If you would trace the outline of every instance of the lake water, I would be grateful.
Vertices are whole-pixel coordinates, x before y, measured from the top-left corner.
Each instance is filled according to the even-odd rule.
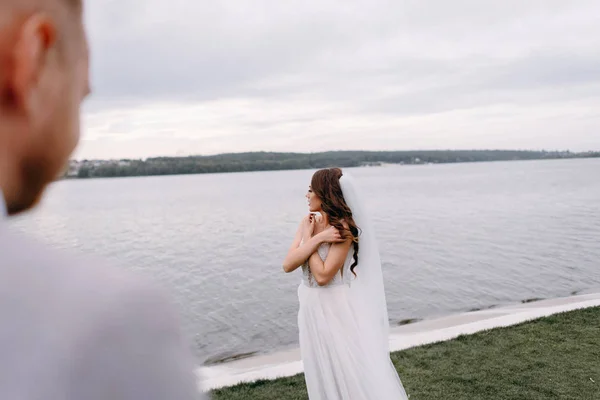
[[[151,277],[169,289],[183,314],[186,332],[190,335],[200,362],[212,362],[245,353],[263,352],[297,345],[297,288],[301,272],[285,275],[280,266],[300,220],[307,211],[304,196],[313,170],[230,174],[64,181],[53,184],[43,205],[34,212],[11,222],[19,229],[35,235],[55,247],[100,256]],[[408,319],[422,319],[532,299],[563,296],[600,288],[600,159],[359,168],[351,170],[365,190],[380,240],[390,319],[394,325]]]

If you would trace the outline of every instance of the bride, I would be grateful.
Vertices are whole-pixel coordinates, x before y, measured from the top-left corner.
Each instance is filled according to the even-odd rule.
[[[308,393],[310,400],[404,400],[408,398],[389,356],[388,332],[389,327],[380,258],[372,226],[365,209],[353,178],[338,168],[319,170],[314,174],[307,196],[310,213],[300,224],[296,236],[283,264],[285,272],[291,272],[302,266],[303,278],[298,290],[300,305],[298,319],[301,351]]]

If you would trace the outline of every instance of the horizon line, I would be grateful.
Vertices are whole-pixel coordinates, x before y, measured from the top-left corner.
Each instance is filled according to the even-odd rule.
[[[145,160],[159,158],[178,158],[201,157],[213,157],[227,155],[260,154],[260,153],[281,154],[308,155],[331,153],[349,153],[353,152],[366,153],[400,153],[423,152],[509,152],[532,153],[561,153],[582,154],[599,153],[599,150],[574,151],[567,149],[560,150],[532,149],[432,149],[428,150],[420,149],[412,150],[328,150],[308,152],[288,151],[274,151],[264,150],[250,151],[228,152],[209,154],[168,155],[161,155],[142,157],[102,158],[70,158],[68,162],[75,161],[109,161],[132,160]]]

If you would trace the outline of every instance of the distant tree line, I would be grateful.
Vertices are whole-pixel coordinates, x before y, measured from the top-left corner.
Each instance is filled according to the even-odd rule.
[[[385,163],[401,164],[452,163],[551,159],[600,157],[600,152],[589,153],[530,151],[474,150],[472,151],[394,151],[382,152],[360,151],[342,151],[315,153],[283,153],[263,152],[223,154],[211,156],[167,157],[150,158],[145,160],[135,160],[105,161],[98,163],[83,161],[74,177],[81,178],[171,175],[259,171],[307,169],[316,169],[336,166],[344,168]]]

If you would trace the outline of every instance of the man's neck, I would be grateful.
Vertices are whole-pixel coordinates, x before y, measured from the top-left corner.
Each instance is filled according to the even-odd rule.
[[[6,141],[0,140],[0,220],[7,216],[7,201],[5,197],[7,192],[9,192],[8,185],[8,176],[10,176],[9,168],[10,164],[8,148]],[[0,132],[0,139],[4,138],[2,135],[3,132]]]
[[[0,220],[8,215],[9,206],[8,205],[11,200],[11,195],[14,195],[15,191],[14,182],[15,184],[14,175],[15,168],[12,158],[7,150],[8,146],[5,146],[4,149],[0,149]],[[0,141],[0,146],[6,142]]]
[[[0,189],[0,220],[4,219],[7,215],[7,211],[6,202],[1,186]]]
[[[6,195],[10,192],[7,178],[8,174],[8,169],[7,171],[6,163],[0,160],[0,220],[4,219],[8,214],[8,209]]]

